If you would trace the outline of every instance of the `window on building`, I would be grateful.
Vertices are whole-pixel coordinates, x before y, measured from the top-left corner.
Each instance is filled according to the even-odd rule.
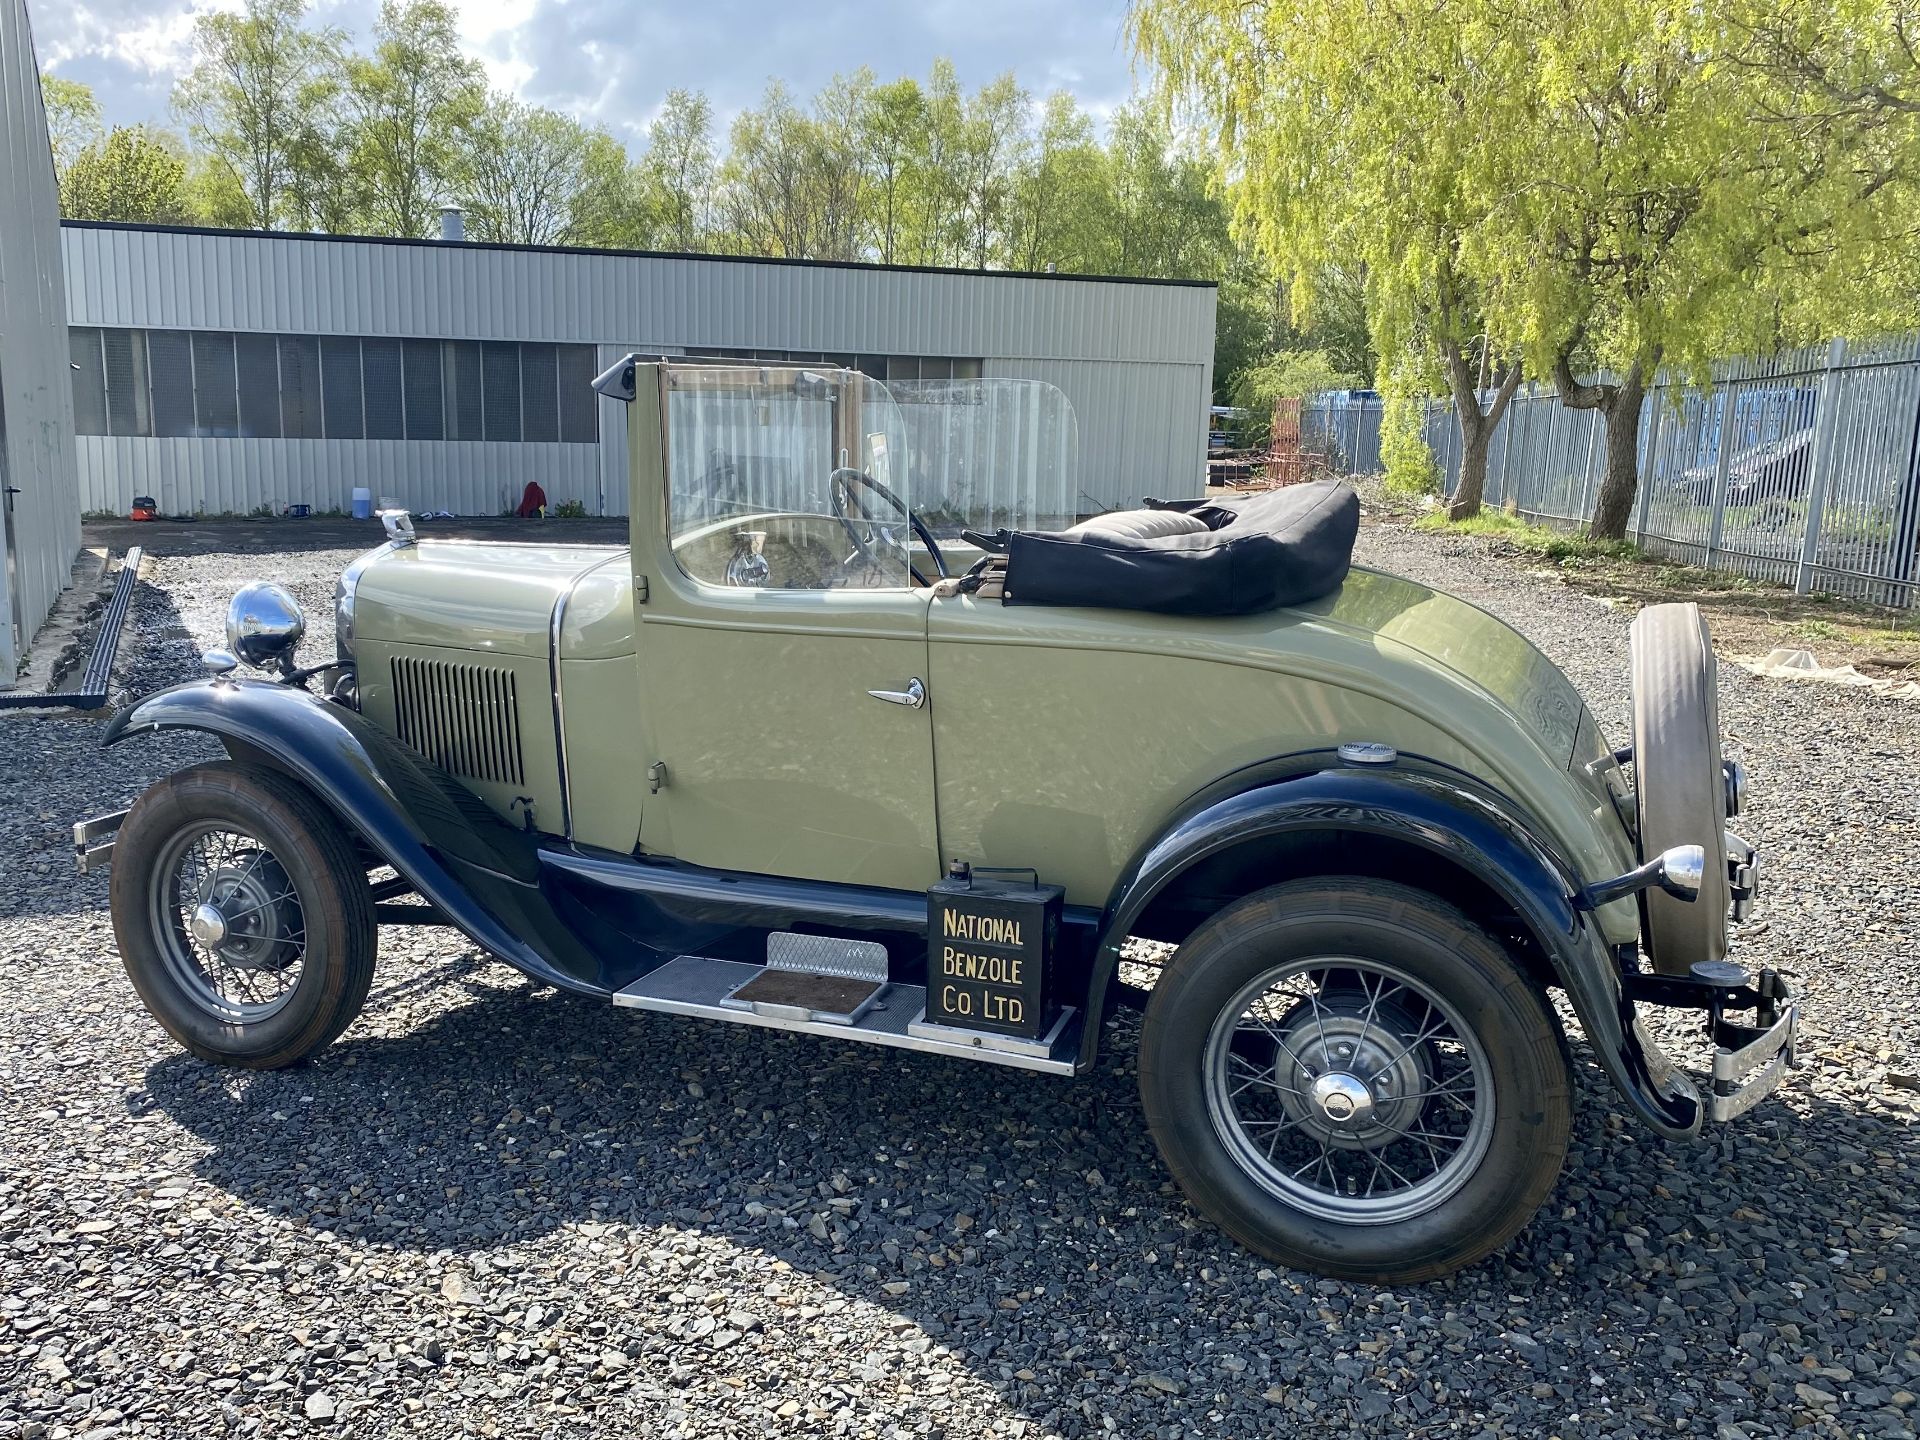
[[[324,435],[319,346],[317,337],[284,335],[279,337],[279,353],[283,436],[289,439],[320,438]]]
[[[404,439],[405,435],[402,370],[402,342],[393,338],[368,337],[361,340],[366,437],[370,439]]]
[[[105,364],[108,434],[139,437],[153,435],[147,351],[143,332],[125,329],[106,329],[101,332]]]
[[[446,438],[450,440],[479,440],[484,437],[480,350],[478,341],[447,341],[443,343]]]
[[[69,331],[75,427],[79,434],[211,438],[482,440],[498,443],[593,443],[598,440],[597,403],[590,384],[599,366],[596,346],[529,342],[267,334],[258,332],[138,330],[77,326]],[[837,365],[859,357],[813,357]]]
[[[190,437],[195,431],[193,362],[189,332],[155,330],[146,333],[148,364],[154,435],[162,437]]]
[[[440,342],[408,339],[401,342],[403,355],[406,438],[410,440],[439,440],[444,439],[442,357]]]
[[[323,405],[326,437],[332,439],[359,439],[365,436],[360,340],[353,337],[326,336],[320,340]]]
[[[219,332],[192,332],[195,404],[195,434],[209,437],[232,437],[238,434],[237,380],[233,334]]]
[[[591,386],[598,369],[596,347],[589,345],[560,345],[558,349],[559,436],[562,442],[590,443],[598,440],[597,417],[597,395]]]
[[[238,377],[239,433],[246,438],[276,439],[281,435],[280,404],[279,345],[277,337],[269,334],[241,333],[235,337]]]
[[[72,327],[69,334],[75,432],[82,435],[104,435],[108,433],[105,373],[102,358],[101,331],[92,328]]]
[[[521,367],[518,343],[491,341],[482,343],[484,431],[486,440],[510,442],[521,440]]]
[[[520,346],[522,401],[522,438],[529,442],[552,442],[558,440],[557,347],[551,344],[528,343]]]

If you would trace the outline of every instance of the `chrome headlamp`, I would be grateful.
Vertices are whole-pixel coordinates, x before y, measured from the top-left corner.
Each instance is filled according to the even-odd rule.
[[[225,627],[227,650],[241,662],[258,667],[291,668],[293,654],[305,632],[305,619],[295,599],[284,587],[272,582],[255,582],[242,587],[229,604]]]

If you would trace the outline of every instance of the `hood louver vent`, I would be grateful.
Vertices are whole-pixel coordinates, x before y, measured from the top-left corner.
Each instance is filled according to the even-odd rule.
[[[524,781],[514,676],[508,669],[398,655],[391,661],[397,737],[420,755],[453,774],[477,780],[517,786]]]

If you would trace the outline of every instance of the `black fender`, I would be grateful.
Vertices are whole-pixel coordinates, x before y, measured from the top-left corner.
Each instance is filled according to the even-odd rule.
[[[1697,1135],[1705,1115],[1696,1089],[1641,1035],[1612,950],[1574,898],[1581,887],[1568,866],[1507,804],[1460,774],[1404,762],[1390,769],[1350,767],[1318,768],[1253,784],[1232,794],[1203,794],[1137,855],[1115,884],[1090,969],[1087,1015],[1099,1017],[1117,966],[1120,948],[1153,901],[1196,865],[1234,848],[1285,834],[1366,835],[1418,848],[1472,875],[1506,904],[1530,933],[1568,995],[1594,1052],[1627,1103],[1657,1133],[1676,1138]],[[1100,1026],[1090,1023],[1084,1065],[1091,1065]]]
[[[539,980],[575,992],[604,996],[609,990],[602,964],[558,914],[544,887],[536,837],[513,828],[445,772],[411,752],[346,706],[279,682],[222,678],[189,682],[149,695],[114,715],[101,740],[108,747],[137,734],[171,730],[203,731],[219,737],[237,757],[255,754],[300,782],[475,944]]]

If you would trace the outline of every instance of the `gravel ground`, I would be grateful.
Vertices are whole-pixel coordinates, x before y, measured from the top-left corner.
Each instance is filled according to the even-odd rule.
[[[1198,1222],[1165,1180],[1141,1123],[1124,1039],[1096,1078],[1078,1084],[924,1057],[628,1013],[535,990],[446,931],[386,931],[373,1000],[348,1037],[303,1069],[244,1076],[184,1058],[140,1009],[117,966],[100,878],[73,878],[65,829],[75,816],[124,804],[155,776],[207,752],[194,740],[148,740],[99,753],[95,720],[0,716],[1,844],[9,860],[0,926],[0,1436],[300,1434],[1148,1436],[1337,1435],[1911,1435],[1920,1376],[1916,956],[1909,878],[1920,866],[1920,706],[1722,673],[1723,719],[1755,782],[1745,829],[1764,849],[1769,887],[1739,953],[1787,968],[1807,987],[1807,1069],[1723,1137],[1692,1146],[1661,1143],[1627,1121],[1586,1060],[1567,1171],[1542,1215],[1499,1257],[1446,1282],[1397,1293],[1268,1268]],[[1455,539],[1369,528],[1363,558],[1460,592],[1518,623],[1569,670],[1616,733],[1625,713],[1627,616]],[[189,671],[237,580],[268,573],[323,616],[347,549],[270,553],[258,535],[227,550],[208,534],[154,568],[139,597],[130,684],[141,690]]]

